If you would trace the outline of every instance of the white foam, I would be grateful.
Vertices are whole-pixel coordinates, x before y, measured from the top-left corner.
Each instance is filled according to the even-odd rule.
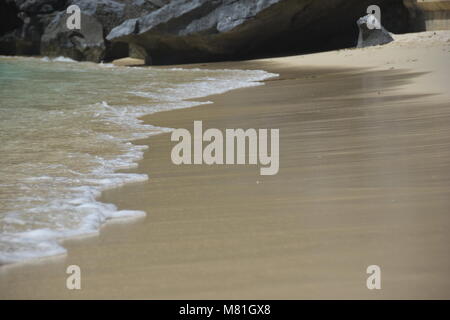
[[[42,58],[41,57],[41,61],[48,62],[71,62],[69,63],[77,62],[77,61],[67,57],[61,56],[59,56],[55,58],[50,58],[46,56]]]
[[[111,68],[115,68],[116,66],[114,64],[110,63],[104,63],[102,60],[99,64],[100,67]]]

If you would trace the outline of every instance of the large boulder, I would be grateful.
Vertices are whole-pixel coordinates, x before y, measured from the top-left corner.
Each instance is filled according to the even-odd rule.
[[[236,29],[246,21],[255,17],[264,10],[274,5],[284,2],[283,0],[244,0],[240,1],[204,0],[175,0],[160,9],[140,18],[128,20],[112,30],[107,39],[116,42],[126,42],[143,49],[151,56],[154,63],[159,64],[179,62],[193,62],[207,60],[212,56],[219,58],[230,55],[245,44],[251,44],[248,40],[248,30],[242,30],[242,36],[222,37],[225,32]],[[311,1],[297,1],[299,2],[312,2]],[[263,24],[262,20],[259,25]]]
[[[392,42],[394,40],[390,33],[382,26],[380,21],[373,14],[369,14],[357,20],[357,24],[359,29],[359,35],[357,47],[362,48],[371,46],[382,45]]]
[[[64,11],[60,12],[53,20],[51,24],[46,28],[42,37],[41,46],[41,54],[49,56],[56,56],[61,55],[69,57],[76,60],[84,60],[96,62],[118,58],[128,55],[128,47],[120,43],[111,43],[105,40],[105,35],[109,33],[113,27],[130,18],[147,13],[159,8],[160,1],[156,1],[156,4],[151,1],[135,0],[122,1],[118,0],[69,0],[66,6],[73,5],[77,5],[82,13],[80,30],[68,30],[65,24],[69,15]]]
[[[402,0],[342,0],[328,1],[306,0],[173,0],[167,5],[142,17],[128,20],[113,29],[106,38],[114,42],[124,42],[145,50],[148,61],[159,64],[183,63],[248,58],[273,54],[302,53],[356,46],[358,34],[354,21],[364,13],[369,5],[376,4],[386,10],[385,18],[389,20],[389,12],[398,12],[397,8],[407,15]],[[396,21],[403,21],[404,17],[397,17]]]
[[[65,11],[58,12],[49,25],[45,29],[41,41],[41,54],[48,56],[65,56],[77,60],[84,60],[96,62],[102,61],[106,54],[107,46],[104,39],[104,35],[111,30],[113,26],[121,22],[124,18],[124,12],[125,4],[112,0],[98,0],[94,1],[86,0],[69,0],[66,6],[76,5],[80,8],[81,16],[81,30],[69,30],[66,25],[67,20],[70,15]]]
[[[65,56],[80,61],[84,60],[96,62],[100,62],[104,58],[106,48],[103,36],[103,25],[92,15],[81,14],[81,30],[72,30],[68,29],[66,24],[67,18],[67,13],[61,12],[56,15],[51,23],[47,27],[41,39],[41,54],[47,56]]]

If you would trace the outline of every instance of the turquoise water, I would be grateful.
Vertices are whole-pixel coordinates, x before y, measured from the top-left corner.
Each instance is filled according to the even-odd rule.
[[[63,59],[9,58],[0,57],[0,263],[11,263],[28,259],[66,253],[59,241],[67,237],[97,233],[100,227],[107,219],[139,217],[144,216],[146,212],[128,211],[118,211],[115,206],[95,201],[102,190],[127,183],[149,179],[146,175],[117,173],[117,169],[132,168],[136,166],[136,161],[142,158],[145,147],[133,145],[131,141],[171,130],[142,123],[138,117],[156,112],[191,107],[200,103],[183,100],[224,92],[236,88],[259,85],[260,81],[274,75],[261,71],[135,68],[116,67],[89,63],[78,63]]]

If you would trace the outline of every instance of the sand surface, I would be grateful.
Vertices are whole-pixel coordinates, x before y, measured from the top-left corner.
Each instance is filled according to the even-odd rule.
[[[174,166],[169,158],[173,144],[168,133],[138,142],[151,146],[137,171],[149,174],[150,180],[105,192],[101,200],[117,204],[122,209],[144,210],[149,214],[145,219],[123,223],[111,222],[103,227],[99,237],[66,241],[68,255],[0,268],[0,298],[60,298],[215,299],[220,298],[285,299],[314,298],[338,299],[365,298],[450,298],[450,136],[450,116],[449,91],[450,51],[449,32],[430,33],[398,36],[398,42],[381,47],[335,51],[311,55],[225,63],[195,65],[210,68],[261,69],[281,74],[278,78],[266,81],[264,86],[237,90],[205,99],[215,103],[189,109],[160,113],[145,118],[146,122],[160,126],[192,129],[194,120],[202,120],[205,128],[280,128],[280,173],[274,176],[261,176],[256,166]],[[74,263],[82,269],[82,291],[66,290],[66,268]],[[379,264],[382,271],[382,290],[366,289],[366,267]]]

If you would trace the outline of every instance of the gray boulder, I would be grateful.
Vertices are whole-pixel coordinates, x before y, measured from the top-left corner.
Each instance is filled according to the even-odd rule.
[[[65,56],[80,61],[84,60],[96,62],[102,61],[106,55],[107,45],[104,39],[104,35],[111,30],[112,27],[124,20],[124,12],[125,4],[112,0],[98,0],[94,1],[88,0],[69,0],[66,6],[76,5],[80,8],[81,14],[81,30],[69,30],[65,24],[70,15],[63,11],[58,12],[51,22],[44,30],[41,40],[41,55],[52,56]]]
[[[50,56],[65,56],[80,61],[84,60],[96,62],[100,62],[104,58],[106,48],[103,36],[103,25],[93,16],[81,13],[81,30],[72,30],[68,29],[66,23],[68,15],[64,12],[60,12],[55,16],[53,20],[46,28],[41,40],[41,55]]]
[[[288,21],[295,14],[295,10],[286,15],[287,11],[279,12],[282,6],[289,2],[292,7],[299,9],[312,2],[312,0],[295,1],[285,0],[174,0],[162,8],[140,18],[128,20],[115,28],[108,34],[107,39],[114,42],[125,42],[136,45],[145,50],[155,64],[194,62],[216,59],[225,59],[231,56],[238,50],[247,50],[263,38],[283,28],[286,23],[280,23],[277,27],[272,24],[270,29],[264,27],[264,23],[269,23],[271,19]],[[275,18],[278,13],[279,17]]]
[[[390,33],[384,28],[374,15],[369,14],[357,20],[357,24],[359,29],[359,35],[357,47],[362,48],[371,46],[382,45],[392,42],[394,40]]]
[[[83,14],[88,16],[95,17],[103,27],[105,34],[109,33],[112,28],[120,23],[125,19],[124,12],[125,8],[125,4],[121,2],[113,0],[69,0],[67,6],[73,5],[77,5],[80,9]]]

